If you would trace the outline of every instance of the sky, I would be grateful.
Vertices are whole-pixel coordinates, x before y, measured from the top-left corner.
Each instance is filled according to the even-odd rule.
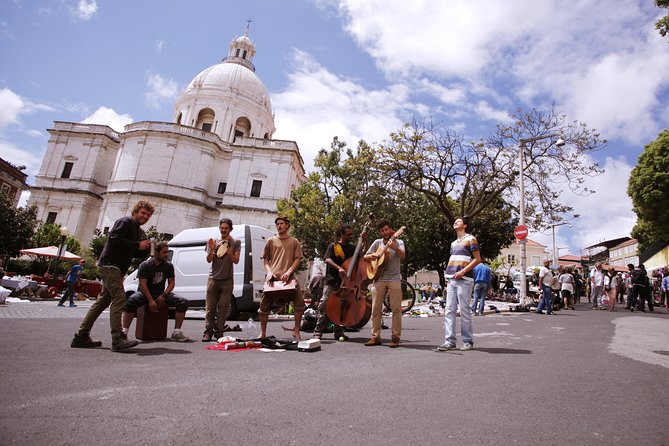
[[[253,63],[271,98],[277,130],[274,137],[298,142],[308,172],[319,149],[329,147],[334,135],[354,148],[359,140],[379,142],[414,116],[433,119],[473,140],[489,136],[498,123],[505,123],[517,108],[544,108],[552,103],[570,119],[585,122],[610,142],[590,159],[605,169],[605,174],[586,180],[595,194],[584,197],[565,192],[560,199],[574,207],[573,226],[554,227],[559,254],[579,254],[584,247],[613,238],[628,236],[636,220],[626,189],[630,173],[644,147],[669,125],[669,38],[661,38],[653,24],[667,11],[656,8],[651,0],[610,2],[602,0],[503,0],[320,0],[171,1],[157,0],[0,0],[0,157],[16,165],[25,165],[31,185],[42,161],[53,121],[105,124],[121,131],[126,124],[139,121],[173,121],[175,99],[197,74],[227,56],[230,41],[250,26],[248,34],[258,48]],[[552,248],[551,230],[541,233],[531,231],[530,238]]]

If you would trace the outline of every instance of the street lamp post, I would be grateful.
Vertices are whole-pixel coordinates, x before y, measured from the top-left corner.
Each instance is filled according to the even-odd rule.
[[[550,225],[552,230],[552,258],[553,268],[557,268],[559,261],[559,253],[557,253],[556,245],[555,230],[555,226],[567,225],[571,228],[574,226],[570,222],[566,221],[558,223],[554,223]]]
[[[556,134],[551,134],[549,135],[539,136],[530,138],[520,139],[519,142],[520,155],[519,153],[520,175],[520,180],[519,184],[520,192],[520,225],[525,225],[525,199],[524,176],[524,159],[527,142],[528,143],[550,138],[559,137],[555,144],[559,147],[564,145],[566,143]],[[526,260],[527,255],[526,250],[526,244],[527,238],[519,241],[520,245],[521,263],[520,285],[519,296],[519,302],[522,307],[525,303],[527,295]]]

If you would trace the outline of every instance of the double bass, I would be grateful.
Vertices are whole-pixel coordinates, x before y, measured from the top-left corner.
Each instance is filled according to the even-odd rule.
[[[367,290],[371,281],[367,278],[366,271],[368,262],[364,259],[361,252],[374,217],[370,215],[358,240],[353,256],[345,260],[342,266],[346,271],[346,275],[342,280],[340,287],[329,295],[326,305],[326,313],[329,319],[333,324],[353,329],[361,328],[368,322],[371,316],[372,306]]]

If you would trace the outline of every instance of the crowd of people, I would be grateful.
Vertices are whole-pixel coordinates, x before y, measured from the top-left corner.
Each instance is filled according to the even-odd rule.
[[[135,347],[139,342],[128,339],[128,331],[138,307],[144,306],[152,313],[165,306],[175,307],[175,325],[171,338],[178,341],[188,340],[181,328],[187,311],[187,301],[174,293],[175,281],[174,267],[168,259],[169,249],[167,243],[141,240],[141,226],[151,218],[155,207],[146,200],[141,200],[133,207],[131,215],[116,220],[101,254],[98,265],[103,286],[100,296],[90,308],[71,342],[72,348],[89,348],[102,346],[102,341],[90,339],[90,331],[100,314],[110,306],[110,323],[113,352]],[[598,262],[590,272],[588,280],[584,280],[579,268],[561,267],[556,271],[552,270],[548,258],[536,273],[541,298],[536,312],[550,314],[557,308],[573,309],[584,293],[593,307],[616,311],[616,303],[624,303],[627,310],[654,311],[654,291],[658,290],[659,305],[669,306],[669,268],[663,268],[650,279],[643,264],[637,268],[630,264],[624,275],[612,267],[607,270]],[[459,217],[452,223],[457,237],[452,243],[449,261],[445,271],[446,287],[444,341],[436,350],[447,351],[456,348],[456,310],[460,312],[462,344],[460,350],[469,351],[474,347],[472,315],[483,315],[486,297],[494,288],[494,275],[480,255],[477,239],[468,232],[470,223],[467,217]],[[379,261],[378,271],[369,285],[371,293],[371,336],[365,346],[382,346],[381,331],[383,302],[388,297],[392,313],[392,326],[389,347],[394,348],[400,345],[402,326],[400,265],[406,254],[404,244],[393,230],[389,221],[381,219],[376,226],[380,235],[360,258],[372,265]],[[233,222],[223,217],[219,223],[220,238],[208,240],[205,255],[211,268],[207,283],[205,327],[202,342],[214,340],[223,335],[228,309],[232,298],[234,265],[239,262],[241,242],[232,238]],[[306,307],[295,273],[303,257],[299,241],[289,235],[290,223],[288,218],[280,216],[275,219],[277,234],[267,240],[263,254],[266,290],[276,282],[294,283],[293,292],[287,296],[295,311],[294,339],[300,339],[301,319]],[[325,253],[326,274],[311,284],[310,289],[322,289],[314,338],[321,338],[328,318],[327,301],[347,278],[344,263],[358,252],[352,243],[353,231],[351,225],[342,225]],[[133,258],[145,256],[149,249],[152,255],[141,264],[138,271],[139,289],[126,300],[123,279]],[[268,317],[273,306],[275,293],[265,292],[259,306],[260,338],[267,337]],[[72,267],[68,279],[68,291],[60,302],[61,307],[73,293],[73,288],[80,275],[83,264]],[[434,299],[439,290],[429,284],[421,289],[422,298],[429,300]],[[336,324],[335,338],[346,340],[343,324]],[[381,268],[380,262],[383,256],[388,257]]]

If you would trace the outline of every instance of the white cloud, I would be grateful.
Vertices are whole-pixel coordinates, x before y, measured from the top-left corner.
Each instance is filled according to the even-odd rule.
[[[155,41],[154,45],[158,54],[162,53],[163,48],[165,44],[165,42],[163,39],[159,39]]]
[[[6,88],[0,89],[0,129],[1,129],[11,124],[17,123],[19,115],[24,111],[25,104],[21,97],[12,91]]]
[[[133,123],[133,118],[127,114],[119,114],[113,109],[101,106],[94,113],[83,120],[82,123],[93,124],[106,125],[119,132],[123,132],[125,125]]]
[[[272,102],[276,117],[276,139],[296,140],[299,146],[308,172],[313,168],[313,160],[319,149],[329,147],[334,136],[347,143],[349,147],[356,147],[359,140],[363,139],[370,144],[386,139],[391,131],[398,129],[410,114],[410,107],[417,111],[421,108],[411,104],[408,100],[410,89],[403,85],[392,85],[380,90],[367,90],[361,85],[351,80],[340,77],[328,71],[311,58],[307,53],[295,49],[294,56],[294,70],[289,76],[289,84],[285,90],[272,96]]]
[[[5,140],[0,140],[0,157],[16,166],[26,166],[25,173],[29,175],[29,181],[37,172],[40,166],[45,152],[44,148],[40,150],[32,150],[19,147],[13,143]]]
[[[74,17],[80,20],[87,21],[91,19],[95,15],[97,11],[97,5],[96,0],[80,0],[75,7],[71,7],[71,12]]]
[[[158,74],[152,73],[148,75],[147,83],[150,90],[145,95],[145,103],[149,108],[158,109],[164,104],[172,101],[177,98],[178,90],[177,82],[172,79],[165,79]]]
[[[587,196],[576,195],[568,191],[564,192],[560,197],[560,201],[572,206],[579,217],[572,221],[573,228],[563,225],[555,228],[556,236],[556,247],[564,247],[569,246],[573,255],[582,255],[581,250],[598,242],[623,237],[629,237],[633,227],[636,223],[636,215],[632,210],[632,200],[627,194],[627,187],[630,174],[633,167],[623,158],[615,158],[607,157],[603,167],[605,171],[602,175],[585,179],[587,188],[596,192]],[[530,238],[552,249],[552,230],[542,233],[532,232]],[[561,255],[566,254],[567,250],[560,250]]]
[[[555,101],[568,118],[586,122],[600,131],[607,139],[620,138],[631,144],[639,144],[653,138],[659,130],[669,126],[667,103],[659,99],[669,86],[669,53],[666,42],[653,27],[660,12],[651,3],[623,2],[612,8],[605,0],[585,0],[566,6],[559,0],[532,1],[528,0],[482,1],[452,0],[448,2],[391,0],[339,0],[339,10],[346,23],[345,28],[390,80],[408,82],[426,76],[436,79],[436,83],[464,85],[459,90],[467,92],[467,98],[443,96],[438,90],[431,93],[442,102],[462,109],[466,114],[484,119],[497,119],[516,108],[547,104]]]

